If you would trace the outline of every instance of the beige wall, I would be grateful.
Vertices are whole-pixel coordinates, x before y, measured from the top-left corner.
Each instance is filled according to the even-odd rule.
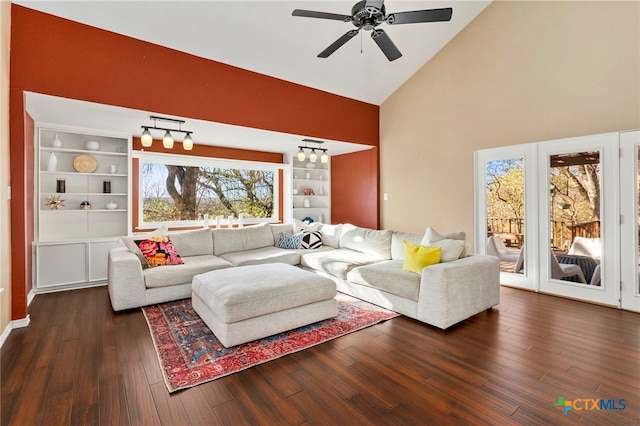
[[[636,128],[640,128],[640,2],[514,2],[498,1],[491,4],[434,58],[419,71],[381,106],[380,172],[381,194],[388,193],[388,201],[381,201],[381,227],[418,233],[430,225],[439,231],[464,230],[472,241],[474,203],[473,152],[480,149]]]
[[[9,182],[9,63],[10,35],[10,2],[6,0],[0,0],[0,287],[5,289],[0,295],[0,334],[4,331],[10,321],[11,311],[11,288],[10,284],[11,266],[9,212],[8,190]]]

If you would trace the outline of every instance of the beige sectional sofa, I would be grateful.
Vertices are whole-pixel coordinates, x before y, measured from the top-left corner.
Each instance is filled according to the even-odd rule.
[[[499,263],[495,257],[463,254],[461,258],[425,267],[420,274],[403,270],[404,252],[403,241],[421,244],[424,235],[363,228],[351,225],[319,225],[323,246],[316,249],[284,249],[277,246],[281,233],[293,234],[294,224],[261,225],[242,228],[187,231],[168,234],[184,264],[143,269],[143,263],[135,251],[134,239],[144,238],[139,236],[122,238],[128,248],[113,249],[109,254],[108,284],[113,310],[121,310],[190,297],[192,276],[217,269],[272,263],[284,263],[298,266],[329,278],[336,282],[338,290],[434,326],[444,329],[499,303]],[[453,238],[464,239],[464,234],[458,233]]]

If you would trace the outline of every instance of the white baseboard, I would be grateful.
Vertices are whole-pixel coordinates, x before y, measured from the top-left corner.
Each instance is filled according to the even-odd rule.
[[[0,335],[0,348],[1,348],[12,330],[18,328],[27,327],[30,323],[30,317],[28,314],[25,318],[11,321],[3,331]]]
[[[34,293],[33,289],[31,289],[28,294],[27,297],[27,306],[29,306],[35,297],[35,293]]]

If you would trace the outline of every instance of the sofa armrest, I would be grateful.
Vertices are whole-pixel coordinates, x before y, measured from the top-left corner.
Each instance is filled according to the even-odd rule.
[[[444,329],[498,304],[500,296],[500,278],[499,261],[496,257],[483,255],[472,255],[454,261],[442,263],[426,267],[422,271],[418,304],[418,319],[434,326]]]
[[[114,248],[109,251],[108,260],[108,288],[112,306],[115,311],[139,307],[146,304],[146,290],[141,262],[136,254],[132,253],[125,248]]]

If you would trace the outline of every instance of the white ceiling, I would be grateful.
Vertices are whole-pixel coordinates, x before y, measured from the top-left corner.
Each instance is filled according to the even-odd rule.
[[[267,75],[377,105],[382,103],[486,7],[491,1],[385,0],[386,13],[436,8],[453,7],[453,16],[450,22],[427,23],[389,26],[381,24],[403,54],[397,61],[389,62],[370,37],[370,33],[363,31],[327,59],[316,58],[317,54],[349,30],[354,28],[352,24],[331,20],[294,17],[290,13],[296,8],[344,14],[349,14],[356,0],[314,1],[307,0],[287,1],[256,0],[252,1],[61,1],[33,1],[13,0],[17,4],[86,24]],[[46,114],[51,105],[31,106],[33,114],[39,109],[45,116],[33,116],[38,121],[52,121]],[[127,131],[137,136],[140,132],[140,125],[148,122],[149,112],[142,112],[144,120],[137,119],[135,127]],[[210,138],[194,132],[199,142]],[[34,101],[51,101],[50,97],[40,98],[32,97]],[[110,119],[108,114],[102,116],[103,123]],[[193,120],[188,120],[187,125],[194,127]]]

